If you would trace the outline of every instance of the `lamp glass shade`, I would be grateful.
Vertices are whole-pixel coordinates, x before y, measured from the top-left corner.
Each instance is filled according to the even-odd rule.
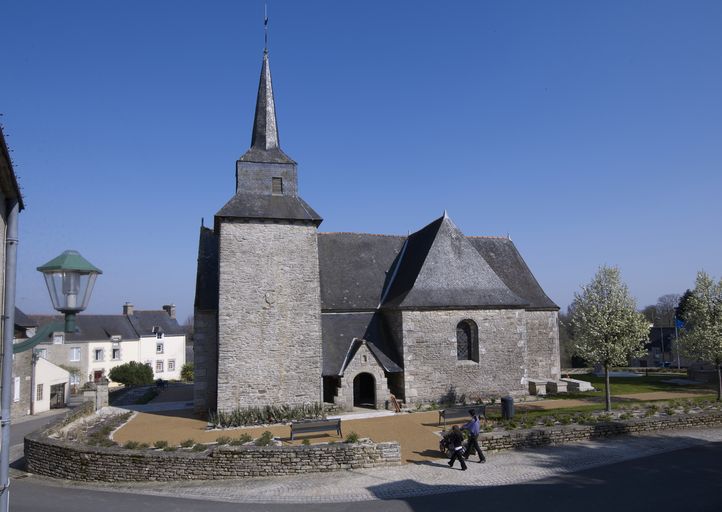
[[[98,273],[90,273],[82,274],[78,271],[70,270],[68,271],[63,271],[43,272],[54,309],[64,313],[71,312],[79,312],[85,310],[88,304]]]
[[[97,277],[102,271],[83,258],[77,251],[69,250],[42,266],[38,267],[38,271],[43,273],[54,309],[64,313],[76,313],[84,310],[87,306]]]

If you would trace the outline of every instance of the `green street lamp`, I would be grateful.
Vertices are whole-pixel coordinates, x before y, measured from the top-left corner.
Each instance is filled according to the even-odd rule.
[[[62,254],[37,268],[44,276],[54,309],[65,315],[65,332],[76,332],[75,317],[77,313],[86,310],[97,276],[103,272],[82,257],[79,252],[72,250],[66,250]]]

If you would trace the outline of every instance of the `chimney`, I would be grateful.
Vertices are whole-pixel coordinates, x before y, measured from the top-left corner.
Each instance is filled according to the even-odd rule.
[[[163,305],[162,307],[164,311],[166,311],[171,319],[176,319],[176,307],[173,303],[168,305]]]
[[[126,302],[123,306],[123,314],[127,316],[133,315],[134,311],[134,307],[132,303],[128,302]]]

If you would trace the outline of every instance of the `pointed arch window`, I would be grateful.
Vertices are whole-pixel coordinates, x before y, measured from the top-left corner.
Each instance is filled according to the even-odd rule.
[[[479,363],[478,326],[473,320],[465,319],[458,323],[457,328],[457,360],[471,360]]]

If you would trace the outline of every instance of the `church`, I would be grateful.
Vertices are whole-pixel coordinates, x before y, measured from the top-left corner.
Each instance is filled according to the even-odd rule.
[[[194,311],[194,405],[197,413],[267,405],[297,405],[324,401],[347,411],[357,407],[384,408],[392,394],[409,405],[424,403],[526,394],[529,379],[558,380],[560,376],[558,306],[545,294],[509,237],[465,236],[446,213],[410,236],[318,232],[323,218],[299,196],[297,163],[280,149],[268,51],[263,56],[250,148],[236,162],[236,192],[214,217],[213,228],[201,225]]]

